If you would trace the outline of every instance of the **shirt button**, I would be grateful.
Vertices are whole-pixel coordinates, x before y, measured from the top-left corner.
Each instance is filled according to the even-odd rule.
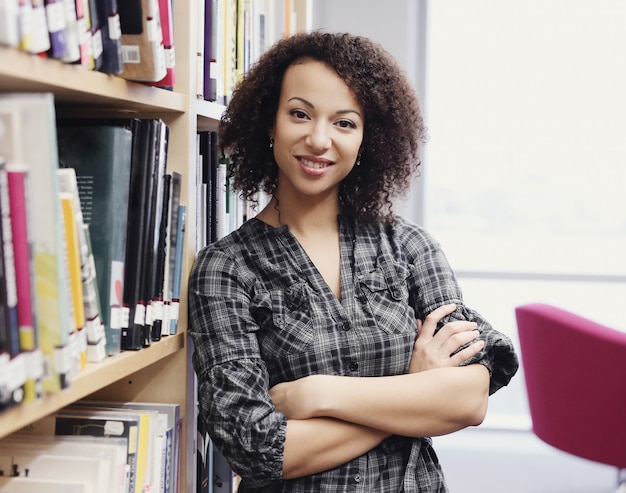
[[[346,331],[350,330],[351,326],[350,328],[350,324],[349,322],[345,322],[342,327],[343,330]]]
[[[356,483],[360,483],[362,479],[360,473],[356,473],[353,478],[353,481]]]
[[[358,362],[352,361],[354,362],[350,362],[349,367],[350,371],[357,371],[359,367],[359,366]]]

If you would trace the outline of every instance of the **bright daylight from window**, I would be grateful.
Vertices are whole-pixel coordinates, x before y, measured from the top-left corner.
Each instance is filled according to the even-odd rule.
[[[619,0],[479,0],[436,0],[429,3],[427,74],[425,109],[430,138],[426,148],[423,172],[426,185],[425,225],[441,242],[457,273],[467,301],[502,331],[516,339],[514,306],[535,301],[555,304],[626,332],[623,309],[626,303],[626,49],[626,2]],[[525,426],[527,415],[521,371],[509,388],[495,395],[488,415],[494,421]]]

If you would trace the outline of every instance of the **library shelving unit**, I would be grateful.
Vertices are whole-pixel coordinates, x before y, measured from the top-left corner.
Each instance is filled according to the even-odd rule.
[[[178,334],[164,337],[150,347],[135,351],[124,351],[101,362],[91,364],[73,379],[69,388],[43,397],[40,401],[24,403],[0,412],[0,439],[76,401],[87,397],[110,400],[169,402],[180,404],[184,418],[180,491],[192,493],[195,482],[195,425],[193,399],[192,375],[188,363],[187,318],[186,314],[187,296],[185,282],[194,260],[194,245],[196,132],[198,128],[216,128],[223,107],[206,102],[198,103],[196,99],[196,62],[190,58],[196,51],[196,0],[174,2],[174,23],[176,59],[176,84],[173,91],[151,87],[55,60],[41,58],[12,48],[0,47],[0,92],[50,92],[54,94],[57,113],[77,113],[94,116],[118,115],[122,117],[161,118],[170,126],[168,169],[183,174],[182,201],[188,208],[179,328]]]

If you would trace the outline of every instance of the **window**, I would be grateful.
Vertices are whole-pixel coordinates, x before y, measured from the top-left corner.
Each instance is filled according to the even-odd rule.
[[[438,0],[428,3],[426,81],[424,106],[429,133],[422,170],[425,183],[424,224],[440,241],[459,277],[467,302],[517,342],[514,306],[533,301],[549,302],[625,331],[623,312],[626,299],[626,57],[626,2],[619,0],[527,0],[519,3],[512,0]],[[493,397],[488,420],[527,427],[529,420],[521,370],[510,386]]]

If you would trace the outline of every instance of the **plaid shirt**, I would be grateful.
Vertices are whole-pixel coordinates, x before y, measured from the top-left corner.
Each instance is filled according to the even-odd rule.
[[[200,409],[215,445],[243,478],[239,491],[243,492],[444,492],[448,490],[429,438],[390,437],[368,453],[334,469],[302,478],[285,481],[281,479],[286,418],[273,407],[268,391],[273,385],[313,374],[327,374],[357,377],[406,374],[416,333],[416,318],[421,318],[443,304],[457,303],[457,310],[444,321],[463,319],[476,321],[486,345],[470,362],[481,362],[491,373],[490,393],[507,384],[519,365],[510,339],[493,329],[480,315],[463,304],[460,288],[438,243],[421,228],[398,217],[391,225],[356,225],[340,215],[341,281],[341,302],[334,295],[287,226],[275,228],[253,218],[236,231],[199,252],[189,280],[189,331],[195,346],[193,362],[198,378]]]

